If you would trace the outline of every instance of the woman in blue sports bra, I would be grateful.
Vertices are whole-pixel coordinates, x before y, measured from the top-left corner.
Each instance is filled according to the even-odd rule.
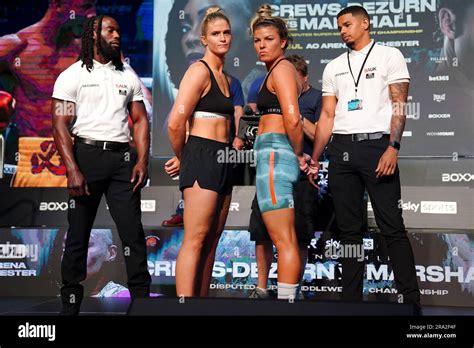
[[[225,55],[230,50],[231,38],[231,28],[229,20],[218,7],[211,7],[207,11],[201,26],[201,41],[205,48],[205,54],[202,60],[190,65],[181,82],[178,95],[170,115],[168,129],[169,140],[176,155],[169,163],[166,170],[169,175],[176,175],[179,171],[180,188],[184,196],[184,238],[176,261],[176,290],[178,296],[208,296],[217,243],[225,225],[231,198],[232,188],[231,180],[232,164],[222,159],[230,148],[229,139],[229,128],[234,109],[228,79],[223,71]],[[189,136],[186,142],[186,126],[189,121]]]
[[[278,299],[289,299],[295,297],[300,277],[300,263],[299,250],[295,232],[294,214],[293,189],[299,178],[300,170],[307,171],[308,167],[309,156],[303,154],[303,132],[298,103],[298,96],[302,87],[298,85],[296,70],[292,64],[283,57],[289,41],[288,29],[284,20],[259,11],[251,24],[254,41],[254,46],[259,60],[265,63],[268,72],[257,97],[257,107],[261,114],[258,132],[254,146],[257,159],[256,190],[258,202],[265,225],[278,253]]]

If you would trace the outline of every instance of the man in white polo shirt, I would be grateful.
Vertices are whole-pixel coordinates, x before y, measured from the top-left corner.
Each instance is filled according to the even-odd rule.
[[[53,116],[54,138],[67,170],[68,188],[70,196],[68,214],[69,227],[62,262],[62,285],[61,292],[63,307],[61,315],[78,315],[84,290],[80,283],[87,277],[87,252],[91,230],[101,198],[105,194],[111,214],[116,224],[122,243],[128,278],[128,287],[132,298],[149,296],[151,278],[148,272],[145,238],[141,221],[140,190],[147,177],[149,142],[149,126],[138,77],[122,63],[120,52],[120,29],[116,21],[108,16],[98,16],[88,20],[83,34],[81,53],[77,62],[60,74],[54,85],[52,109]],[[136,151],[129,146],[130,135],[128,114],[133,122],[133,133]]]
[[[366,189],[369,194],[377,223],[386,242],[400,301],[414,304],[418,314],[420,297],[416,276],[414,258],[402,217],[400,183],[397,158],[406,118],[404,111],[407,98],[410,78],[404,58],[398,49],[382,46],[372,41],[369,34],[370,24],[369,15],[363,7],[351,6],[342,10],[337,16],[338,29],[349,50],[329,63],[323,72],[323,101],[322,110],[315,134],[313,160],[317,161],[332,136],[327,152],[329,158],[328,181],[333,198],[342,247],[345,252],[342,260],[342,296],[345,301],[362,301],[364,266],[362,254],[363,198]],[[317,167],[312,167],[312,171],[317,173]]]

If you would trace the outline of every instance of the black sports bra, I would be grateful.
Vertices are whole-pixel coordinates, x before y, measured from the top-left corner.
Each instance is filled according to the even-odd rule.
[[[213,114],[217,117],[225,117],[230,118],[234,113],[234,108],[232,96],[226,97],[221,91],[213,73],[210,67],[204,60],[200,60],[208,69],[210,73],[211,87],[207,94],[200,99],[197,104],[194,110],[195,114],[195,118],[215,118],[211,115]],[[231,89],[226,75],[226,81],[228,85],[230,94]]]
[[[261,116],[268,114],[276,114],[281,115],[283,114],[278,100],[277,95],[270,92],[267,87],[267,80],[270,75],[272,71],[281,61],[286,60],[286,58],[282,58],[269,70],[260,90],[257,97],[257,107],[259,111]]]

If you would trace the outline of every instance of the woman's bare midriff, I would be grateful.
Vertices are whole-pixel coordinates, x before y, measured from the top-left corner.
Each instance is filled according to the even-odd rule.
[[[286,134],[286,132],[283,121],[283,117],[282,115],[274,114],[268,114],[266,115],[261,117],[259,122],[258,135],[266,133],[277,133]]]
[[[216,119],[191,119],[190,131],[190,135],[196,136],[213,140],[224,143],[229,143],[229,136],[228,132],[230,125],[230,120],[223,118],[218,118]]]

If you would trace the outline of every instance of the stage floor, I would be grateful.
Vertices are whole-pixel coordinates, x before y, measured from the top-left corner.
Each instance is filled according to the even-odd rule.
[[[0,315],[5,316],[57,316],[61,308],[61,302],[59,297],[0,297]],[[84,298],[80,314],[88,316],[125,316],[131,300],[127,298],[89,298]],[[474,308],[464,307],[430,306],[423,306],[423,316],[474,316]]]

